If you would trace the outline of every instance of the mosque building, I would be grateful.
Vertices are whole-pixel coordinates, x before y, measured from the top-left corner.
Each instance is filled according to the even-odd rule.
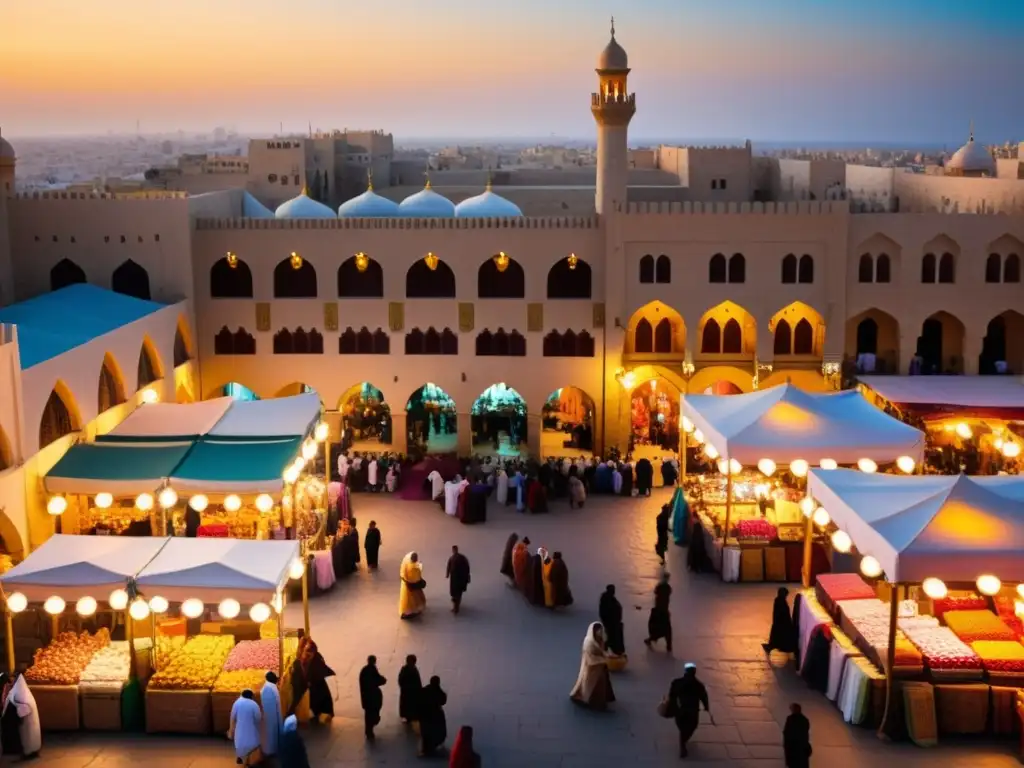
[[[1018,160],[995,160],[972,136],[937,175],[816,160],[782,160],[753,156],[751,146],[629,148],[629,124],[642,103],[630,89],[630,61],[614,30],[597,59],[595,88],[589,99],[597,134],[597,175],[589,185],[515,184],[501,171],[472,190],[449,194],[441,171],[424,178],[394,159],[391,137],[380,132],[252,141],[244,185],[194,194],[164,191],[124,194],[57,191],[14,193],[16,149],[0,137],[0,498],[25,497],[24,510],[8,510],[0,535],[29,544],[32,525],[46,526],[34,486],[73,441],[107,431],[145,398],[192,401],[234,392],[263,399],[311,389],[319,394],[337,430],[340,413],[370,392],[390,407],[390,450],[408,449],[410,400],[438,398],[453,415],[449,449],[466,455],[476,449],[471,426],[480,394],[520,403],[527,436],[520,449],[535,456],[562,451],[568,434],[548,435],[559,422],[586,422],[593,451],[626,446],[636,418],[658,419],[671,429],[681,395],[698,392],[737,393],[786,382],[817,391],[836,387],[844,360],[879,373],[944,372],[971,375],[1024,370],[1024,294],[1020,287],[1024,239],[1024,184]]]

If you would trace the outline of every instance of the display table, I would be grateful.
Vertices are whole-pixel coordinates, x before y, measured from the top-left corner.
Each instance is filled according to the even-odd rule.
[[[30,684],[29,688],[36,702],[38,712],[40,729],[44,731],[77,731],[81,729],[81,716],[78,685],[40,685]]]
[[[836,702],[839,697],[847,660],[854,657],[862,657],[863,655],[856,647],[850,638],[838,628],[832,628],[832,642],[830,648],[830,654],[829,675],[826,696],[830,701]]]
[[[196,735],[207,735],[211,733],[211,693],[210,689],[198,690],[158,690],[150,688],[146,692],[146,733],[170,733]]]

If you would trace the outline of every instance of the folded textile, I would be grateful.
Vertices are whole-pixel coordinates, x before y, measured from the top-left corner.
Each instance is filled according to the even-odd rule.
[[[967,643],[986,640],[997,641],[1013,641],[1017,639],[1015,633],[995,614],[987,610],[947,611],[944,615],[944,621],[960,639]]]

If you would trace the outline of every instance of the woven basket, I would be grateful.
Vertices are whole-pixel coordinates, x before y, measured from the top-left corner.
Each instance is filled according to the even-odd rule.
[[[211,734],[211,694],[210,690],[188,691],[181,691],[148,689],[146,693],[146,733],[175,733],[201,735]]]

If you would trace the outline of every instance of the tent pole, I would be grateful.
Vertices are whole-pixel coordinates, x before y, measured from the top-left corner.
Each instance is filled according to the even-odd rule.
[[[813,544],[813,519],[809,515],[805,522],[804,542],[802,576],[803,588],[809,588],[812,586],[812,566]]]
[[[325,471],[323,503],[323,512],[325,521],[329,515],[329,492],[328,487],[331,481],[331,464],[330,437],[324,440]],[[318,546],[322,545],[319,541]]]
[[[127,610],[123,612],[123,618],[125,625],[125,636],[129,646],[130,665],[129,674],[129,679],[134,681],[137,677],[137,663],[134,638],[134,622]],[[151,665],[156,669],[157,649],[155,642],[151,652]],[[116,622],[117,613],[114,613],[114,621]]]
[[[889,719],[893,709],[892,698],[895,693],[894,689],[895,683],[893,674],[895,665],[895,648],[897,629],[899,602],[899,583],[891,583],[890,612],[888,634],[888,645],[886,657],[886,692],[884,712],[877,734],[880,739],[888,741],[889,737],[887,731],[889,724]]]
[[[283,679],[284,673],[284,634],[283,619],[285,607],[286,596],[284,592],[281,593],[280,607],[281,609],[278,614],[277,623],[278,644],[279,656],[279,678]],[[306,637],[309,636],[307,631]]]
[[[304,568],[302,578],[302,596],[304,627],[304,631],[307,637],[310,633],[309,587],[309,583],[308,574],[312,556],[303,556]]]
[[[16,664],[15,655],[13,614],[7,606],[5,601],[5,620],[7,665],[9,673],[13,678]]]
[[[730,460],[726,459],[727,466],[726,483],[726,506],[725,523],[723,531],[723,541],[722,554],[720,566],[721,576],[724,581],[726,576],[724,569],[725,559],[725,552],[729,535],[732,501],[732,477],[731,468],[729,465]]]

